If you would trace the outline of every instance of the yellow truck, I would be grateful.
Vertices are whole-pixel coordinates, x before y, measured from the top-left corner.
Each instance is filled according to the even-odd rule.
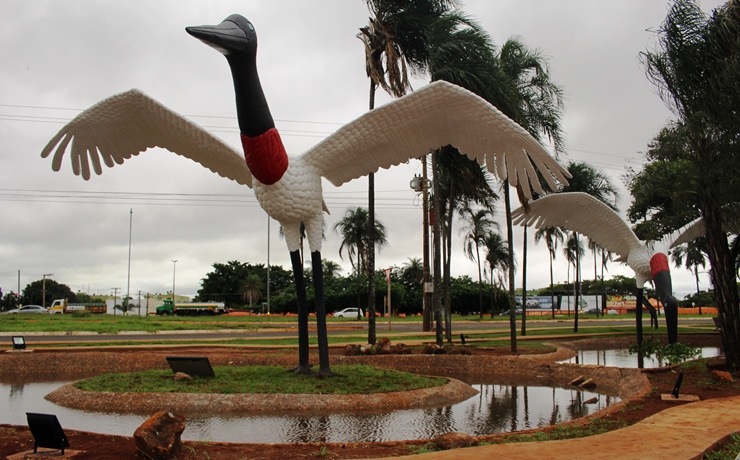
[[[87,303],[69,303],[67,299],[58,299],[53,301],[52,305],[48,309],[48,314],[59,314],[79,312],[102,313],[107,313],[107,307],[105,302]]]

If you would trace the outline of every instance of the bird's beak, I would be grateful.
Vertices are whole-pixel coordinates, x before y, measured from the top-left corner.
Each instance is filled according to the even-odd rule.
[[[246,31],[235,22],[228,18],[219,24],[214,26],[196,26],[186,27],[186,32],[227,56],[233,53],[243,52],[249,48],[251,40]]]

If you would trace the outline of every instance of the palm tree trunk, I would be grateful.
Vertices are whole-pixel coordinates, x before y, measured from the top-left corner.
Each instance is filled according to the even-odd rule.
[[[576,246],[576,251],[575,272],[574,276],[575,286],[575,296],[574,319],[574,333],[578,332],[579,307],[580,305],[580,249],[578,235],[576,232],[575,236]]]
[[[527,272],[527,228],[526,225],[523,229],[523,251],[522,274],[522,314],[521,335],[526,336],[527,298],[526,284]]]
[[[478,267],[479,301],[479,316],[481,320],[483,316],[483,295],[482,276],[482,272],[480,254],[478,243],[476,241],[476,258]]]
[[[376,342],[375,300],[375,223],[374,200],[374,173],[368,174],[368,245],[367,262],[368,284],[368,343],[374,345]],[[376,86],[374,81],[370,79],[369,111],[374,109]]]
[[[515,274],[513,248],[513,225],[511,215],[511,210],[509,184],[508,179],[504,181],[505,206],[507,225],[508,250],[509,254],[509,302],[510,308],[509,312],[510,332],[510,347],[512,352],[517,352],[516,333],[516,323],[515,280]]]
[[[433,183],[434,218],[433,231],[433,256],[434,272],[433,276],[434,288],[433,298],[436,329],[436,345],[443,346],[442,323],[442,313],[441,282],[441,250],[441,226],[440,222],[441,218],[441,199],[439,193],[439,168],[438,161],[439,151],[435,149],[432,153]]]

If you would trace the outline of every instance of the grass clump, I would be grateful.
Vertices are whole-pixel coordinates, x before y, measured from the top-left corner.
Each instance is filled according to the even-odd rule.
[[[340,376],[322,379],[313,376],[297,375],[280,366],[214,366],[215,377],[175,381],[171,370],[151,370],[129,373],[107,374],[81,381],[75,384],[77,388],[87,391],[134,392],[157,392],[236,394],[365,394],[408,390],[435,387],[445,383],[447,379],[422,376],[409,373],[377,368],[365,365],[340,365],[333,368]]]

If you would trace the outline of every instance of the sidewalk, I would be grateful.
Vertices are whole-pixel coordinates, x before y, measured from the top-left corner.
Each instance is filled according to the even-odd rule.
[[[567,440],[491,445],[399,457],[393,460],[455,460],[463,458],[467,460],[514,459],[642,459],[686,460],[698,458],[715,443],[732,434],[740,431],[740,395],[728,398],[720,398],[680,405],[663,411],[629,427],[595,436]]]

